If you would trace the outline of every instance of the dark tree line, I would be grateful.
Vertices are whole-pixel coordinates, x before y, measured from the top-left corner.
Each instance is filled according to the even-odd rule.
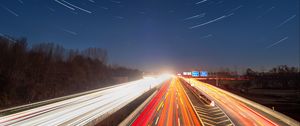
[[[5,108],[28,103],[44,100],[57,97],[108,86],[115,84],[114,77],[128,77],[129,81],[141,78],[141,71],[130,69],[123,67],[118,67],[109,65],[106,63],[107,59],[107,53],[104,49],[98,48],[90,48],[83,50],[66,49],[59,45],[51,43],[44,43],[28,47],[26,39],[15,39],[0,36],[0,108]]]
[[[269,89],[290,90],[300,90],[300,75],[299,68],[295,67],[290,67],[286,65],[281,65],[274,67],[267,71],[255,71],[250,68],[247,68],[244,74],[239,75],[235,72],[233,72],[229,69],[224,69],[217,72],[211,72],[209,73],[209,77],[227,78],[236,78],[241,80],[239,81],[234,82],[230,82],[221,79],[219,82],[223,87],[227,89],[238,90],[247,90],[256,88],[257,89]],[[216,80],[206,80],[205,82],[216,84]]]
[[[281,65],[276,67],[275,67],[270,70],[266,72],[256,72],[249,68],[246,70],[245,77],[249,78],[252,82],[251,83],[256,85],[257,88],[264,88],[283,89],[300,89],[299,85],[300,83],[300,74],[298,68],[294,67],[289,67],[286,65]]]

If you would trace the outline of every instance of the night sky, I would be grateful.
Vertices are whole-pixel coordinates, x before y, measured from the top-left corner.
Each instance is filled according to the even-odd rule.
[[[235,68],[242,69],[240,68],[250,67],[258,69],[266,69],[278,65],[283,65],[298,66],[299,62],[299,0],[146,0],[46,0],[0,0],[0,36],[26,37],[30,45],[43,42],[53,42],[62,45],[67,48],[75,48],[82,49],[90,47],[99,47],[108,50],[110,64],[117,64],[133,68],[152,71],[164,69],[185,70],[196,69],[214,70],[223,67]]]

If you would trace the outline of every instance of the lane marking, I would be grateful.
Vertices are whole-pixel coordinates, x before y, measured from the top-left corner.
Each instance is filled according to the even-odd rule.
[[[217,124],[218,123],[213,120],[208,119],[204,118],[201,119],[207,123],[213,124]]]
[[[157,125],[159,118],[158,116],[155,122],[155,125]]]
[[[217,123],[218,124],[229,121],[229,119],[225,119],[227,120],[223,120]]]
[[[183,102],[181,98],[180,99],[180,100],[183,105]]]
[[[158,112],[160,108],[161,108],[163,104],[163,102],[160,102],[159,106],[158,106],[157,110]]]
[[[217,117],[214,119],[218,119],[226,117],[227,118],[225,114],[223,116]]]
[[[204,122],[205,126],[207,125],[210,126],[216,126],[213,124],[209,124],[211,123]]]

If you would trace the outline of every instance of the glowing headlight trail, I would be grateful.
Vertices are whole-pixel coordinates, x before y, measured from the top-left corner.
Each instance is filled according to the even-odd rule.
[[[186,82],[193,84],[199,90],[208,96],[212,100],[213,100],[225,111],[241,125],[262,125],[275,126],[279,126],[274,121],[269,119],[252,108],[248,107],[248,105],[265,112],[269,114],[270,114],[267,109],[260,106],[255,103],[238,96],[208,84],[199,81],[195,79],[188,79],[184,78]],[[292,120],[293,119],[285,119],[289,121],[287,121],[283,120],[287,117],[282,116],[283,119],[280,121],[284,121],[285,123],[290,125],[297,124],[297,122]],[[272,114],[273,117],[274,116],[276,114]]]
[[[154,125],[165,126],[163,125],[170,126],[193,126],[193,125],[197,126],[201,125],[200,121],[192,107],[191,103],[190,103],[178,78],[173,78],[171,82],[164,84],[157,94],[152,99],[137,118],[136,118],[132,124],[132,126],[143,126]]]
[[[24,126],[41,125],[46,125],[44,126],[53,125],[84,125],[95,119],[108,113],[115,111],[120,108],[124,106],[133,100],[152,88],[157,86],[170,78],[170,75],[163,75],[156,78],[149,77],[139,80],[122,84],[118,86],[96,92],[73,98],[47,105],[24,111],[6,116],[0,117],[0,125],[20,125]]]

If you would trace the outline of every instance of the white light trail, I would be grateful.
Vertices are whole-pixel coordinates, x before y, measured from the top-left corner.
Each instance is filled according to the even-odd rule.
[[[0,118],[0,125],[20,125],[24,126],[41,125],[85,125],[96,119],[107,115],[107,113],[112,113],[116,111],[151,89],[159,85],[172,77],[169,75],[162,75],[156,78],[152,77],[146,77],[143,79],[135,81],[122,84],[106,89],[73,98],[50,104],[32,109],[1,117]]]
[[[296,15],[293,15],[287,19],[275,27],[278,28],[285,24],[296,17]]]
[[[280,40],[266,47],[266,48],[270,48],[288,39],[288,37],[285,37]]]
[[[56,2],[68,8],[69,9],[74,10],[72,11],[76,10],[74,8],[67,5],[58,0],[53,0]]]
[[[108,10],[108,8],[103,6],[99,8],[102,8],[100,9]]]
[[[202,39],[209,38],[213,36],[212,34],[208,34],[208,35],[203,36],[199,39]]]
[[[67,29],[61,28],[61,30],[73,35],[77,35],[77,33],[73,31]]]
[[[203,0],[198,2],[195,4],[200,4],[205,2],[209,0]]]
[[[1,7],[10,13],[17,17],[19,16],[17,13],[10,9],[4,6],[1,6]]]
[[[22,0],[18,0],[19,3],[23,4],[24,2]]]
[[[192,29],[206,25],[217,21],[221,20],[230,16],[234,14],[232,13],[228,15],[224,15],[220,17],[209,21],[201,24],[199,25],[193,26],[189,28]]]
[[[64,0],[60,0],[63,2],[71,6],[80,10],[88,13],[93,13],[91,11],[84,9],[73,4]]]
[[[205,13],[203,13],[201,14],[192,16],[184,19],[183,21],[189,20],[197,18],[201,18],[205,16]]]
[[[110,1],[114,3],[118,4],[122,3],[120,1],[110,0]]]
[[[235,8],[231,9],[228,13],[236,11],[243,7],[243,5],[240,5]]]
[[[87,0],[93,3],[97,3],[93,0]]]
[[[261,18],[265,15],[272,11],[275,7],[273,6],[267,10],[261,15],[257,17],[257,19]]]

